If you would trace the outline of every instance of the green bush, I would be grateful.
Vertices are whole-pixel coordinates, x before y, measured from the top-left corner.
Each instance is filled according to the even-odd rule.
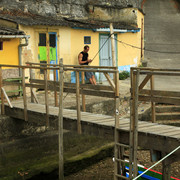
[[[129,76],[130,78],[130,73],[127,71],[123,71],[119,73],[119,80],[124,80],[128,78]]]

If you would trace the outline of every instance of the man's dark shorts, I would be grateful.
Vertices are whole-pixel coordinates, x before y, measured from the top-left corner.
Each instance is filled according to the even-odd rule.
[[[88,79],[92,78],[93,75],[94,77],[94,73],[92,72],[85,72],[85,76],[87,80]]]

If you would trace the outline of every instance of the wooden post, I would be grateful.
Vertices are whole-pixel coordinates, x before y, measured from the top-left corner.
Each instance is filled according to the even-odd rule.
[[[79,71],[76,71],[76,96],[77,110],[77,128],[78,134],[81,134],[82,130],[81,129],[81,117],[80,102],[80,86],[79,75]]]
[[[82,94],[82,108],[83,112],[86,112],[85,97],[86,96]],[[85,72],[82,71],[81,73],[82,79],[82,84],[85,84]]]
[[[24,117],[25,121],[28,121],[27,108],[27,99],[26,94],[25,79],[25,68],[22,68],[22,81],[23,95],[24,110]]]
[[[56,70],[53,71],[54,75],[54,93],[55,107],[59,106],[58,105],[57,95],[56,84],[57,78],[56,74]]]
[[[116,62],[115,49],[115,45],[114,34],[113,25],[114,24],[110,23],[110,29],[111,37],[111,41],[112,55],[112,63],[114,67],[116,66]]]
[[[46,114],[46,125],[48,129],[49,127],[49,108],[48,93],[48,80],[47,73],[47,69],[44,70],[44,74],[45,88],[45,100]]]
[[[59,141],[59,180],[64,180],[64,165],[63,148],[63,59],[61,58],[59,63],[60,67],[59,72],[59,118],[58,125]]]
[[[114,131],[115,142],[114,153],[115,159],[114,167],[115,165],[114,170],[115,170],[114,173],[114,180],[118,180],[118,177],[115,175],[120,174],[121,174],[120,171],[120,163],[115,160],[117,159],[119,159],[119,155],[120,151],[119,147],[117,147],[117,143],[119,143],[119,136],[118,129],[120,124],[119,123],[119,108],[120,104],[119,93],[119,73],[117,73],[113,76],[115,76],[115,96],[116,94],[115,103],[115,113],[114,111],[115,115],[115,133]]]
[[[1,98],[1,115],[4,115],[5,113],[4,100],[4,95],[2,90],[3,84],[3,78],[2,71],[2,67],[0,67],[0,84]]]
[[[166,160],[162,161],[162,172],[163,180],[170,180],[171,178],[171,165],[169,161],[168,163],[168,159],[164,159]],[[166,156],[166,153],[162,152],[164,153],[162,153],[163,157]]]
[[[151,109],[152,119],[152,123],[155,123],[156,121],[156,117],[155,106],[155,102],[151,102]],[[154,75],[152,75],[150,81],[151,87],[151,91],[154,90]],[[152,97],[152,92],[151,95]]]
[[[114,34],[113,25],[114,24],[110,23],[110,27],[111,41],[112,57],[112,64],[115,68],[116,64],[116,60],[115,47],[115,43]],[[115,76],[114,74],[113,80],[115,81]]]
[[[33,88],[31,87],[30,87],[31,97],[31,103],[34,103]],[[33,79],[32,68],[29,69],[30,75],[30,80],[32,80]],[[30,68],[32,65],[33,64],[30,64]]]
[[[130,150],[130,155],[129,162],[130,160],[129,167],[129,178],[132,179],[133,175],[132,177],[133,173],[133,166],[132,162],[133,164],[134,148],[134,138],[133,140],[134,132],[134,96],[135,82],[134,84],[135,80],[135,77],[133,72],[134,72],[132,68],[131,69],[131,90],[132,88],[131,92],[130,107],[130,134],[129,138]]]
[[[133,159],[134,163],[133,167],[134,169],[134,176],[135,178],[138,174],[137,159],[138,142],[138,103],[139,87],[139,72],[140,74],[139,70],[137,70],[135,76],[135,80],[137,80],[133,82],[135,83],[134,85],[135,89],[134,90],[134,102],[133,104],[134,108],[133,106],[134,112],[134,150],[133,157],[134,161]]]

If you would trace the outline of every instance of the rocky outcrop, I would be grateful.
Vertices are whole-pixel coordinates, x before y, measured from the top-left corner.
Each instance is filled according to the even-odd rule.
[[[0,0],[0,8],[1,10],[6,9],[17,9],[22,10],[25,12],[29,12],[41,15],[52,16],[57,17],[62,16],[74,18],[80,18],[87,17],[89,13],[87,10],[87,5],[98,5],[106,7],[120,7],[118,8],[135,7],[140,8],[140,3],[141,5],[142,0],[91,0]]]

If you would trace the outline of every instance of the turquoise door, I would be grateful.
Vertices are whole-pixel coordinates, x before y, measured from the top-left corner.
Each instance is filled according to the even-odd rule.
[[[100,35],[100,48],[103,47],[100,52],[100,66],[112,66],[112,56],[111,43],[111,39],[110,39],[108,34],[102,34],[104,35]],[[100,73],[100,81],[103,82],[101,81],[106,81],[106,77],[102,74],[104,73]],[[116,59],[116,63],[117,61],[117,43],[115,43]],[[112,73],[111,75],[110,73],[111,78],[113,77]],[[117,37],[116,35],[115,37]]]

